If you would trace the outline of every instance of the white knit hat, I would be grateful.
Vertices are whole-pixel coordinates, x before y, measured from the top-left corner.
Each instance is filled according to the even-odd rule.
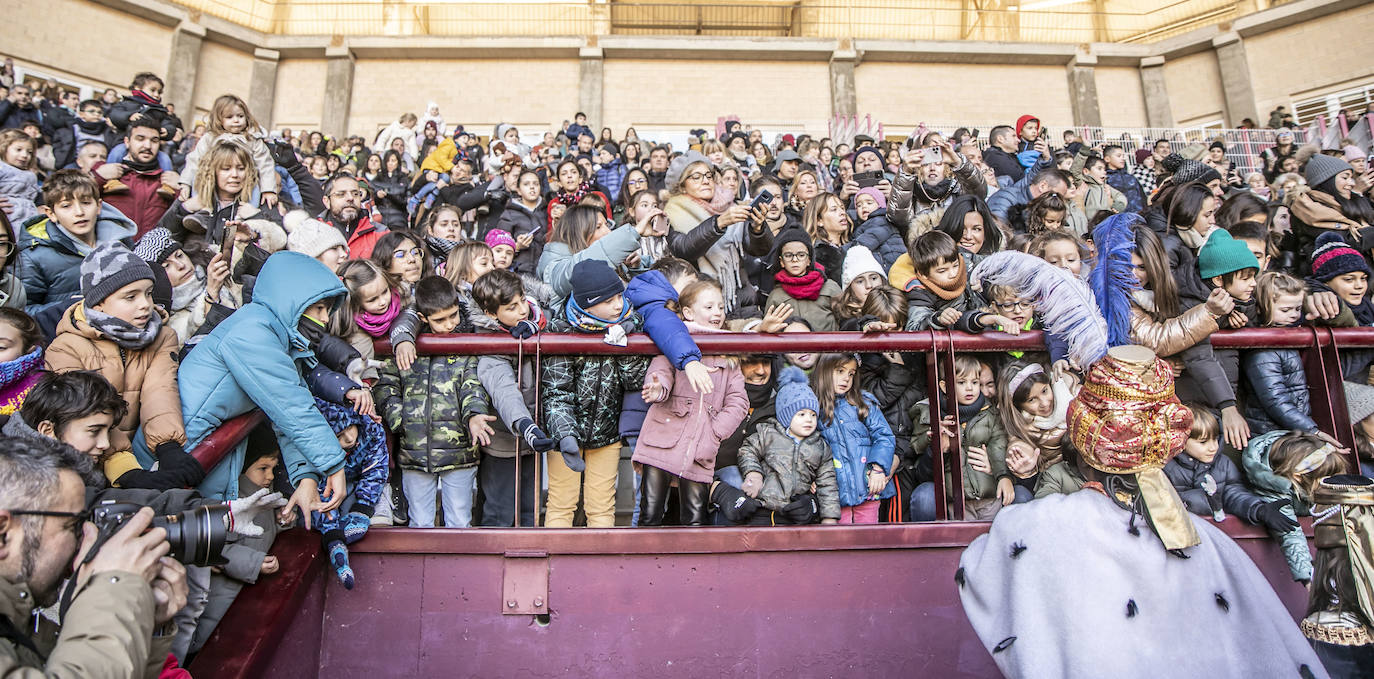
[[[1345,381],[1343,383],[1349,415],[1350,422],[1358,428],[1359,422],[1374,414],[1374,387],[1362,384]]]
[[[283,222],[288,233],[287,242],[287,250],[304,253],[312,257],[317,257],[324,252],[336,246],[347,247],[347,242],[342,233],[336,228],[311,217],[304,210],[295,210],[285,215]]]
[[[847,289],[853,280],[864,274],[871,272],[878,274],[882,278],[886,279],[886,274],[878,261],[867,247],[860,245],[855,245],[849,249],[843,260],[841,289]]]

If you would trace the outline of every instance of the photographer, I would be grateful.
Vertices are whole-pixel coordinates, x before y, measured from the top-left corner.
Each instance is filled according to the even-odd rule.
[[[186,601],[185,568],[170,557],[164,529],[149,529],[153,514],[149,509],[140,510],[106,541],[92,559],[75,573],[76,590],[56,643],[45,656],[34,639],[27,634],[33,609],[57,603],[61,583],[96,541],[96,528],[85,520],[85,477],[92,476],[90,458],[54,441],[0,438],[0,674],[6,677],[75,676],[159,676],[172,640],[166,625]]]

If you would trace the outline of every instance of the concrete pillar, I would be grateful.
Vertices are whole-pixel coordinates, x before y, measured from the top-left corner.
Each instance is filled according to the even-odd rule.
[[[1079,52],[1067,65],[1067,74],[1073,119],[1076,126],[1085,126],[1098,127],[1102,126],[1099,101],[1095,79],[1096,56]]]
[[[254,50],[254,56],[248,100],[248,104],[258,122],[265,128],[271,129],[276,86],[277,71],[280,55],[277,51],[259,48]]]
[[[198,24],[183,20],[177,26],[172,37],[168,67],[164,75],[166,83],[163,95],[163,102],[174,105],[177,115],[188,124],[194,117],[192,107],[202,44],[206,35],[206,29]]]
[[[1165,60],[1161,55],[1143,58],[1140,64],[1140,74],[1148,127],[1156,128],[1170,128],[1175,126],[1163,67]]]
[[[1260,123],[1244,44],[1238,33],[1232,31],[1216,36],[1212,41],[1220,71],[1221,81],[1225,102],[1228,127],[1236,128],[1245,117]]]
[[[603,102],[604,80],[604,53],[600,47],[592,45],[579,48],[580,67],[579,72],[579,93],[578,110],[586,114],[589,126],[595,130],[605,126]]]
[[[354,57],[347,46],[331,46],[326,48],[327,68],[321,129],[326,135],[339,136],[346,135],[350,109],[354,72]]]
[[[855,78],[855,70],[860,57],[849,40],[844,40],[832,54],[829,64],[831,107],[831,116],[851,116],[857,114],[857,104]]]

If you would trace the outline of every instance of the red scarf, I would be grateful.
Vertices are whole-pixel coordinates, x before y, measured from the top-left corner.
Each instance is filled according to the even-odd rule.
[[[791,276],[784,271],[778,271],[775,275],[775,280],[790,297],[799,300],[817,300],[821,290],[826,280],[823,266],[817,264],[813,269],[798,277]]]

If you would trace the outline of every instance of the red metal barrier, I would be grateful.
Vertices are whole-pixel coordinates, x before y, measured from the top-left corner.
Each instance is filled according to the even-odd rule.
[[[1028,331],[1016,336],[994,331],[976,335],[959,332],[930,331],[865,334],[846,332],[781,334],[735,333],[693,335],[694,339],[704,354],[813,353],[836,352],[925,352],[928,395],[938,394],[940,380],[953,381],[953,364],[955,353],[1022,351],[1044,351],[1042,331]],[[1210,337],[1214,349],[1290,348],[1302,351],[1310,390],[1313,420],[1350,450],[1350,462],[1358,467],[1353,433],[1344,396],[1338,347],[1374,349],[1374,328],[1251,328],[1216,332]],[[631,335],[625,348],[604,343],[598,335],[572,334],[547,334],[521,341],[502,335],[424,335],[418,340],[417,352],[432,355],[455,354],[549,355],[570,354],[610,355],[617,354],[656,354],[660,352],[646,334]],[[955,493],[944,503],[946,470],[954,489],[962,488],[961,442],[957,434],[947,451],[940,435],[930,436],[935,487],[937,520],[964,518],[963,493]],[[943,403],[931,398],[929,403],[932,428],[937,427],[942,415],[957,410],[952,389]],[[379,355],[390,353],[389,342],[377,341],[376,350]]]
[[[208,471],[214,467],[240,442],[245,438],[251,430],[264,420],[262,411],[254,410],[226,421],[188,452]]]

